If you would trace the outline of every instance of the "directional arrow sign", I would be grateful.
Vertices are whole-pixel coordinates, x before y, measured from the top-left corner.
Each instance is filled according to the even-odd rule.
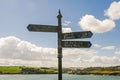
[[[33,24],[29,24],[27,28],[29,31],[44,32],[57,32],[58,31],[57,26],[44,25],[39,25]]]
[[[82,32],[77,32],[67,33],[63,33],[62,35],[62,39],[73,39],[84,38],[88,38],[92,37],[93,33],[90,31],[86,31]]]
[[[62,41],[62,47],[67,48],[90,48],[92,44],[88,41]]]

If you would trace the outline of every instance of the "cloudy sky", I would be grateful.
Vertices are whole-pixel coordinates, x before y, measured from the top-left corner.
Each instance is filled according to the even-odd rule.
[[[0,0],[0,33],[0,65],[4,65],[9,66],[19,65],[24,66],[22,65],[31,66],[40,66],[53,67],[57,67],[57,33],[29,32],[26,27],[30,24],[40,24],[53,25],[57,25],[57,19],[56,17],[58,13],[59,8],[60,9],[63,17],[62,22],[63,32],[90,31],[92,31],[94,35],[93,34],[92,38],[86,39],[77,39],[77,41],[83,40],[86,41],[91,41],[93,47],[84,49],[78,48],[63,48],[63,66],[66,67],[78,67],[99,66],[111,66],[120,65],[120,36],[119,38],[120,32],[120,1],[118,0],[85,0],[56,0],[58,1],[52,0]]]

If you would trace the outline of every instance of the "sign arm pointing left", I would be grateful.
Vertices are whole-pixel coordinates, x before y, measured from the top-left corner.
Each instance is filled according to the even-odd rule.
[[[29,31],[40,32],[58,32],[58,28],[57,30],[58,26],[46,25],[39,25],[33,24],[29,24],[27,27],[27,28]]]

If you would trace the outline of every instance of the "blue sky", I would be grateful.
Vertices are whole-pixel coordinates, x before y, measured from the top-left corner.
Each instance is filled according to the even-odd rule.
[[[78,41],[82,40],[89,41],[93,44],[91,48],[87,49],[78,49],[80,48],[74,49],[63,49],[63,66],[75,66],[79,67],[96,66],[107,66],[120,65],[120,47],[119,43],[120,39],[119,35],[120,33],[120,9],[119,11],[120,5],[120,1],[118,0],[90,0],[92,1],[84,0],[56,0],[58,1],[50,0],[0,0],[0,32],[0,62],[1,60],[0,65],[19,65],[40,66],[57,66],[57,34],[55,33],[32,32],[29,32],[26,27],[30,24],[40,24],[53,25],[57,25],[57,18],[58,10],[60,9],[63,17],[62,19],[63,29],[64,27],[64,32],[68,32],[70,31],[74,32],[79,31],[85,31],[90,30],[95,34],[89,39],[77,39]],[[71,60],[73,64],[70,63]]]

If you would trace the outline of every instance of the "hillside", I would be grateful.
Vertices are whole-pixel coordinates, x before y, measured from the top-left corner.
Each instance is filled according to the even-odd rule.
[[[56,68],[52,68],[40,67],[33,67],[19,66],[0,66],[0,74],[57,74],[57,69]]]
[[[84,75],[92,75],[90,74],[95,75],[119,75],[120,77],[120,66],[112,66],[110,67],[91,67],[80,69],[73,70],[70,72],[69,73],[69,74],[73,74]]]
[[[81,68],[74,67],[70,68],[63,68],[63,73],[70,74],[85,75],[92,75],[90,74],[95,75],[119,75],[120,77],[120,66],[112,66],[110,67],[95,67]],[[57,74],[58,73],[58,69],[53,67],[49,68],[45,67],[33,67],[19,66],[0,66],[0,74]]]

